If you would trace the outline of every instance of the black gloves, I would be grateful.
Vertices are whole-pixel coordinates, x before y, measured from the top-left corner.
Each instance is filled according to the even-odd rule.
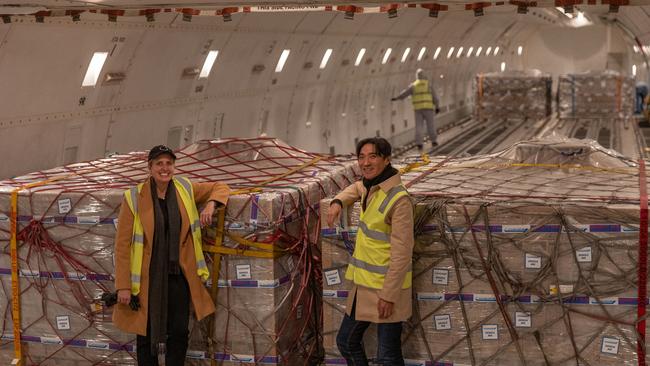
[[[101,300],[105,305],[107,307],[111,307],[117,303],[117,293],[115,292],[112,293],[106,292],[101,295]],[[136,311],[141,307],[138,295],[131,295],[129,306],[131,310]]]
[[[435,110],[435,114],[438,114],[440,112],[440,108],[436,107]]]
[[[393,98],[392,96],[391,101],[397,101],[398,99],[394,97]]]

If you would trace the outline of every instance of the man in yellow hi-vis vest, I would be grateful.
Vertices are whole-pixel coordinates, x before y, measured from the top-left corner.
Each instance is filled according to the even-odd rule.
[[[338,220],[342,208],[361,200],[361,211],[354,251],[344,276],[354,284],[349,292],[345,315],[337,336],[337,346],[348,365],[368,366],[362,339],[365,331],[372,322],[377,324],[378,334],[377,365],[404,366],[401,348],[402,322],[411,317],[412,301],[411,283],[412,279],[412,255],[414,243],[414,233],[413,204],[401,180],[399,172],[390,165],[391,146],[383,137],[366,138],[358,143],[356,151],[363,178],[346,188],[334,198],[330,205],[327,218],[330,228]]]
[[[188,327],[191,301],[198,321],[214,312],[215,307],[203,283],[209,276],[202,250],[201,227],[210,224],[216,205],[226,205],[230,191],[227,185],[220,183],[191,183],[188,178],[174,176],[176,156],[172,150],[165,146],[159,145],[151,149],[148,156],[149,177],[145,181],[126,191],[119,213],[115,243],[115,285],[118,303],[113,312],[113,322],[120,330],[137,334],[137,360],[139,366],[158,365],[158,355],[165,347],[165,365],[170,366],[184,366],[188,343]],[[206,204],[200,215],[196,204]],[[134,298],[139,300],[140,307],[134,305]]]
[[[426,129],[433,147],[438,146],[436,131],[434,125],[434,112],[439,114],[439,101],[431,82],[427,80],[422,69],[417,69],[416,74],[416,80],[400,93],[397,97],[391,98],[392,101],[401,100],[411,96],[415,117],[415,139],[419,152],[423,149],[424,125],[426,121]]]

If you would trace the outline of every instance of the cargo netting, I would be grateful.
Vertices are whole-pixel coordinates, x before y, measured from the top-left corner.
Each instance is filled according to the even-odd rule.
[[[314,364],[321,356],[321,272],[319,234],[319,201],[337,192],[357,178],[356,165],[348,158],[335,158],[294,148],[272,138],[231,139],[197,142],[177,152],[176,173],[197,182],[216,181],[227,183],[234,190],[225,212],[223,251],[218,279],[217,312],[213,319],[200,322],[191,321],[188,364],[258,364],[303,365]],[[111,323],[111,309],[103,306],[98,297],[105,291],[113,291],[113,252],[118,213],[124,190],[141,182],[148,176],[146,152],[135,152],[33,173],[0,182],[0,312],[2,319],[0,363],[11,364],[15,351],[12,303],[19,298],[12,292],[10,244],[11,234],[12,191],[17,193],[17,262],[19,281],[21,351],[28,365],[93,365],[100,364],[135,365],[135,335],[122,333]],[[221,229],[213,228],[204,233],[204,245],[214,244]],[[208,267],[213,268],[213,254],[207,253]]]
[[[466,158],[435,157],[407,158],[402,162],[403,179],[416,203],[415,244],[413,266],[414,313],[404,329],[402,341],[406,365],[644,365],[645,327],[647,268],[647,187],[644,161],[633,161],[592,141],[557,138],[522,142],[498,153]],[[347,216],[337,228],[322,228],[324,325],[323,332],[326,364],[339,364],[344,361],[337,350],[335,338],[343,315],[350,285],[345,279],[345,272],[357,229],[359,204],[346,208]],[[376,349],[376,330],[371,327],[366,334],[366,351],[372,358]],[[328,199],[321,202],[322,216],[326,211]]]
[[[551,76],[538,70],[527,70],[525,71],[513,71],[478,74],[475,79],[474,86],[476,98],[475,109],[475,118],[480,121],[491,120],[508,120],[541,119],[551,115]]]

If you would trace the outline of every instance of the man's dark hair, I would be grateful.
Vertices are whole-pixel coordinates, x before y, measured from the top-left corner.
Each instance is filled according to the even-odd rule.
[[[362,147],[367,144],[371,144],[375,146],[375,153],[380,156],[386,158],[390,158],[391,154],[392,148],[390,144],[385,138],[379,137],[369,137],[371,138],[366,138],[358,142],[356,148],[356,152],[357,158],[361,151]]]

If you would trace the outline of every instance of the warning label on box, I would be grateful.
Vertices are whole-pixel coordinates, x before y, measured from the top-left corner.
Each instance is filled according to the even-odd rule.
[[[438,315],[434,316],[435,329],[438,330],[450,330],[451,328],[451,321],[449,313],[444,315]]]
[[[449,271],[446,269],[434,268],[433,271],[433,276],[432,280],[433,284],[444,285],[448,285],[449,277]]]
[[[341,284],[341,280],[340,276],[339,271],[338,269],[334,269],[332,270],[328,270],[324,272],[326,280],[327,285],[330,286]]]

